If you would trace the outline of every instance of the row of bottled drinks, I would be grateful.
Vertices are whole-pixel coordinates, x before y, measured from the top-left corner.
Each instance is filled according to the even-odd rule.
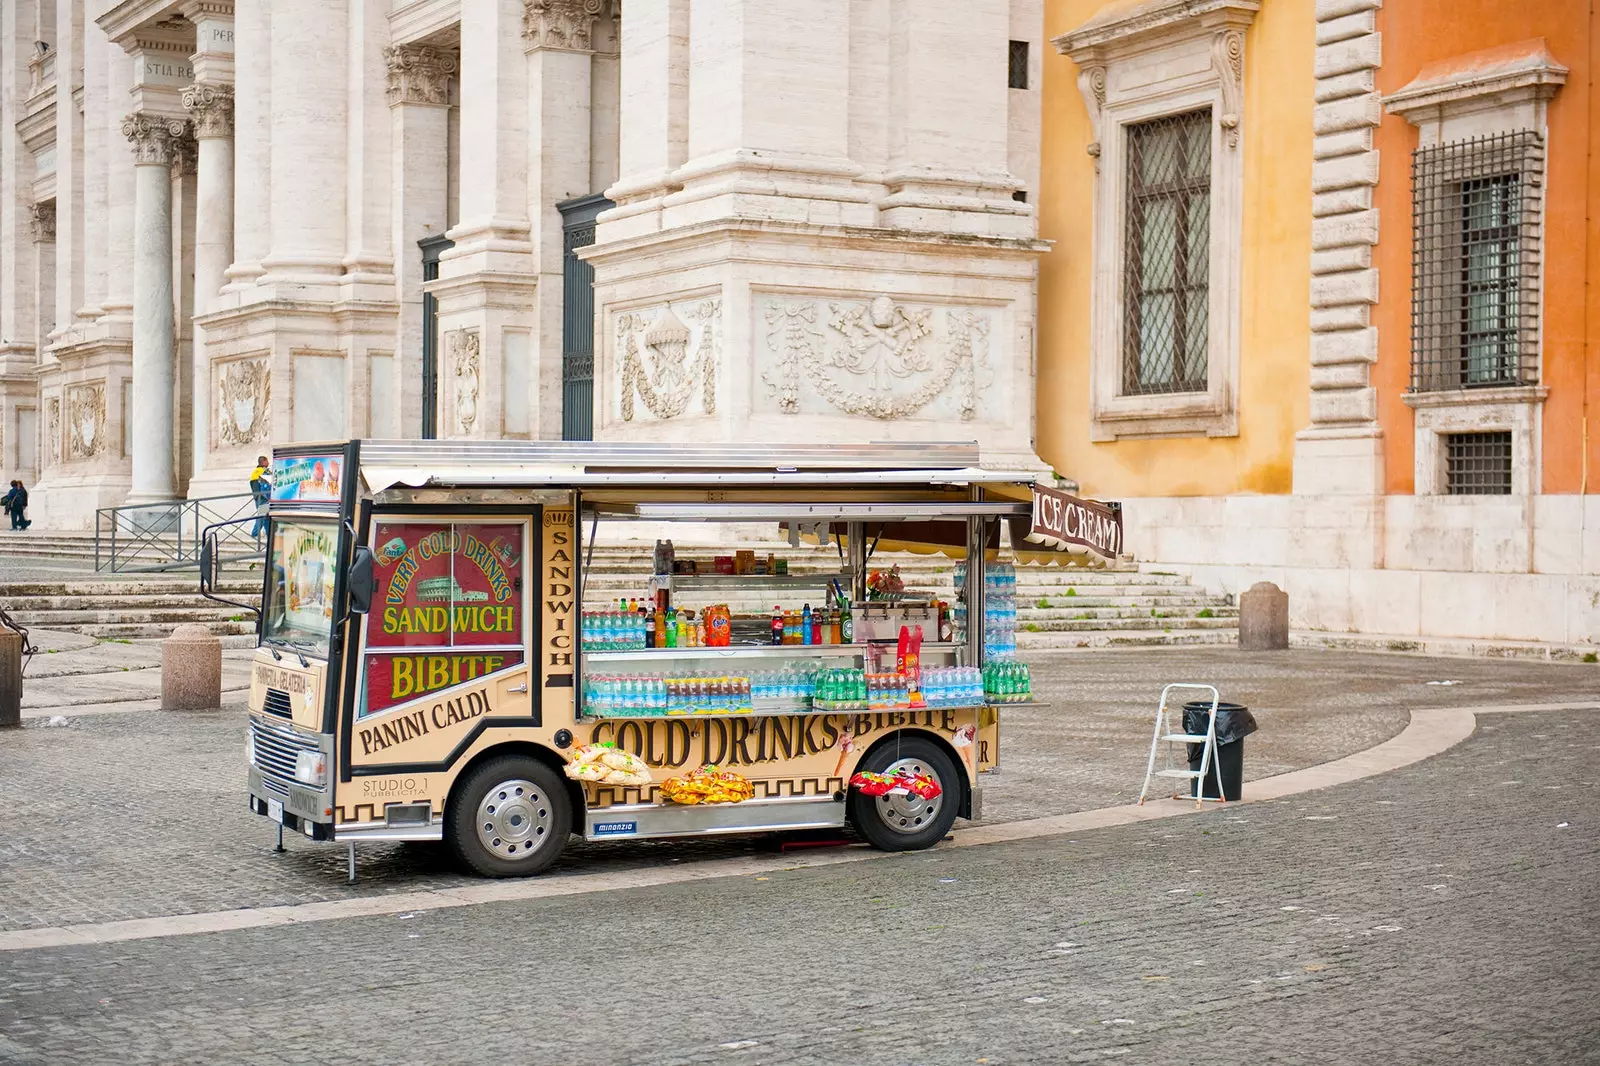
[[[801,711],[847,711],[908,708],[913,694],[906,673],[876,673],[856,668],[790,669],[741,675],[710,675],[702,673],[587,674],[582,693],[585,713],[591,716],[644,716]],[[1000,661],[983,667],[939,667],[923,669],[920,680],[922,704],[930,707],[971,706],[981,703],[1024,702],[1031,698],[1031,678],[1026,664]]]
[[[1014,566],[1008,563],[997,563],[986,566],[984,574],[984,640],[986,660],[1005,659],[1016,654],[1017,605],[1016,600],[1016,574]],[[964,594],[967,574],[965,562],[959,562],[954,570],[954,581],[957,592],[954,632],[956,641],[965,641],[968,621],[967,598]]]

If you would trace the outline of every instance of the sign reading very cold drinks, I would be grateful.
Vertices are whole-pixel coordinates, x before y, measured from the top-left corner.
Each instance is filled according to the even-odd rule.
[[[1051,488],[1035,485],[1033,491],[1031,529],[1027,540],[1059,548],[1075,545],[1086,547],[1107,558],[1115,559],[1122,551],[1122,520],[1120,511],[1101,503],[1085,500]]]
[[[362,715],[369,715],[438,690],[456,685],[522,662],[525,619],[523,584],[524,527],[521,523],[381,522],[375,523],[373,535],[376,587],[372,611],[367,617],[366,694]]]

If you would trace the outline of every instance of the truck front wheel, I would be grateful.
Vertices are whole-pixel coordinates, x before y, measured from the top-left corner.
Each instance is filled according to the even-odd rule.
[[[926,801],[914,795],[869,797],[854,789],[850,792],[847,809],[850,820],[860,834],[873,846],[886,851],[908,851],[925,849],[940,841],[951,829],[961,804],[961,773],[946,753],[930,741],[917,737],[908,737],[883,744],[868,754],[856,769],[891,774],[902,770],[932,778],[940,787],[941,795]]]
[[[566,845],[571,829],[572,814],[565,784],[553,770],[541,762],[528,756],[510,755],[494,758],[474,770],[455,792],[447,821],[449,846],[460,862],[472,872],[489,877],[516,877],[537,874],[555,861]]]

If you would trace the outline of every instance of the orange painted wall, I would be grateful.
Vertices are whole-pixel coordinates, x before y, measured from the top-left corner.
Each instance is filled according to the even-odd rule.
[[[1094,163],[1084,150],[1092,138],[1088,115],[1076,82],[1077,66],[1050,47],[1044,59],[1041,187],[1038,198],[1041,236],[1055,243],[1040,265],[1037,380],[1037,452],[1061,474],[1078,480],[1085,492],[1118,498],[1291,492],[1294,435],[1309,419],[1309,284],[1314,15],[1312,0],[1266,0],[1246,35],[1242,289],[1238,436],[1090,441],[1090,292]],[[1075,29],[1105,8],[1133,6],[1131,0],[1045,0],[1046,39]]]
[[[1595,492],[1600,463],[1600,371],[1600,357],[1594,350],[1600,334],[1600,177],[1593,154],[1600,149],[1600,106],[1593,79],[1600,66],[1600,11],[1588,0],[1393,0],[1377,12],[1384,52],[1377,87],[1385,95],[1407,85],[1425,64],[1542,35],[1555,59],[1570,69],[1567,81],[1549,104],[1545,204],[1543,382],[1550,390],[1543,412],[1543,491],[1550,494],[1584,491]],[[1409,384],[1411,252],[1410,154],[1417,147],[1417,130],[1402,118],[1385,113],[1375,141],[1381,155],[1377,201],[1381,234],[1373,261],[1379,269],[1380,301],[1372,312],[1379,338],[1379,360],[1373,374],[1385,444],[1385,473],[1388,492],[1414,492],[1412,411],[1401,400]],[[1585,458],[1584,424],[1590,420]]]

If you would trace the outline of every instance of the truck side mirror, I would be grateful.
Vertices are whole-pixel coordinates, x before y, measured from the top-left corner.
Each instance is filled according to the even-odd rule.
[[[200,589],[202,593],[207,593],[215,590],[220,576],[220,553],[218,547],[218,534],[213,531],[205,534],[200,547],[199,558],[199,573]]]
[[[353,555],[347,578],[347,584],[349,600],[349,613],[354,614],[365,614],[370,611],[373,594],[375,590],[374,567],[374,557],[372,551],[367,546],[356,546]]]

